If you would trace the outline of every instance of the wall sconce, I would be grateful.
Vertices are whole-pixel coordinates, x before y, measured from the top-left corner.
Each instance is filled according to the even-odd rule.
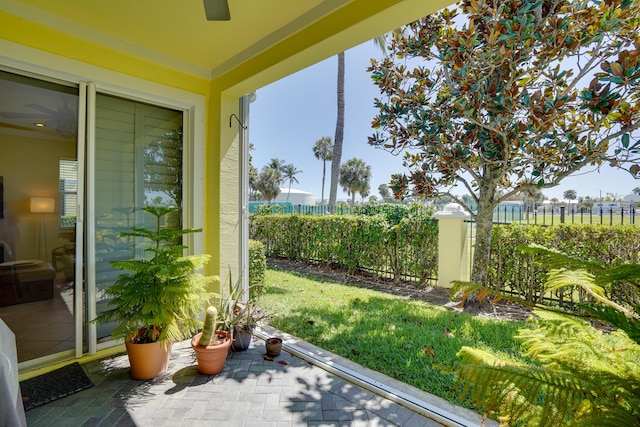
[[[55,210],[55,199],[46,197],[32,197],[30,200],[30,212],[40,214],[40,220],[38,234],[38,248],[37,255],[38,259],[42,259],[41,254],[42,241],[44,240],[44,257],[45,261],[48,261],[48,251],[47,244],[46,225],[44,219],[43,214],[48,213],[53,213]]]

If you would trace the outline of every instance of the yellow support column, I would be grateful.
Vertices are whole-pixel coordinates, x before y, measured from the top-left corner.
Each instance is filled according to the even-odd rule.
[[[445,206],[444,210],[436,213],[435,218],[439,220],[438,257],[438,285],[445,287],[451,287],[451,281],[468,281],[468,256],[467,245],[468,223],[464,221],[469,220],[470,214],[463,209],[459,204],[451,203]]]

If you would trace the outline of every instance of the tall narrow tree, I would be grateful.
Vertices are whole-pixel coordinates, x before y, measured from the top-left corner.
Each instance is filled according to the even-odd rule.
[[[326,172],[326,161],[332,160],[333,156],[333,147],[331,138],[327,136],[322,137],[316,141],[313,147],[314,156],[323,162],[322,180],[321,201],[321,206],[324,206],[324,195]]]
[[[340,170],[340,165],[342,154],[344,130],[345,119],[344,115],[345,105],[344,89],[345,69],[345,56],[343,51],[338,54],[337,92],[337,117],[334,141],[331,171],[330,191],[329,200],[329,211],[333,213],[335,209]]]
[[[337,194],[337,188],[339,181],[339,173],[341,165],[341,161],[343,146],[343,141],[345,121],[345,93],[344,89],[345,79],[345,53],[341,51],[338,56],[337,91],[337,117],[336,126],[333,149],[331,175],[329,203],[329,211],[334,213]],[[385,38],[384,35],[372,39],[375,45],[385,52]]]
[[[281,168],[283,181],[288,183],[287,203],[289,201],[289,197],[291,189],[292,182],[299,183],[299,182],[295,175],[299,174],[304,172],[302,170],[298,170],[293,164],[290,163],[285,165]]]

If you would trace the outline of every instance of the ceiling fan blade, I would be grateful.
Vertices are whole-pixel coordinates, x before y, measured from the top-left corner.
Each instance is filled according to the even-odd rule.
[[[13,124],[0,122],[0,127],[2,127],[12,129],[25,130],[32,131],[36,131],[37,129],[32,128],[23,126],[15,125]]]
[[[0,112],[0,117],[15,119],[51,119],[51,114],[32,113],[10,112]]]
[[[53,110],[38,104],[32,103],[30,104],[26,104],[25,106],[38,111],[51,115],[56,114],[56,111]]]
[[[203,0],[206,14],[206,19],[210,21],[221,21],[230,20],[230,13],[227,0]]]

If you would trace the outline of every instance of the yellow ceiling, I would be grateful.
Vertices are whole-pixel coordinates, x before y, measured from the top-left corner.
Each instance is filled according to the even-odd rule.
[[[0,0],[0,10],[9,14],[98,45],[107,47],[139,59],[204,79],[223,77],[232,85],[237,81],[243,81],[260,70],[264,75],[258,84],[266,84],[277,79],[453,3],[451,0],[228,0],[231,16],[231,21],[206,21],[203,0]],[[241,90],[255,90],[248,87]]]
[[[242,52],[254,54],[260,49],[261,41],[276,38],[285,38],[321,17],[328,11],[350,1],[296,0],[229,0],[231,21],[206,21],[203,0],[1,0],[0,9],[25,18],[89,40],[115,47],[156,62],[169,63],[188,72],[206,77],[220,69],[231,68],[235,56]]]

